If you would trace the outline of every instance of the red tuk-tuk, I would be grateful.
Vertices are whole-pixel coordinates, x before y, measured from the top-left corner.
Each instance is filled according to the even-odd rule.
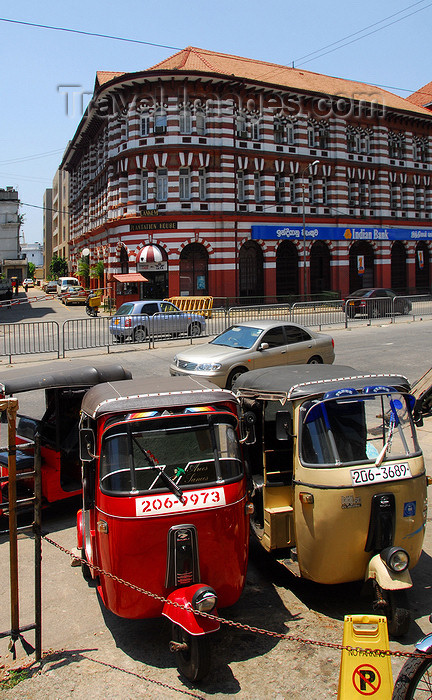
[[[217,609],[232,605],[239,599],[245,583],[248,554],[250,504],[247,497],[247,485],[238,437],[238,403],[233,394],[206,381],[185,377],[169,377],[105,384],[93,388],[84,396],[80,429],[80,452],[83,463],[83,507],[77,518],[78,548],[87,562],[103,570],[98,579],[98,590],[106,607],[118,616],[135,619],[165,616],[172,622],[171,650],[175,653],[179,670],[191,681],[201,680],[208,671],[210,662],[207,634],[220,628],[217,621],[201,616],[199,611],[217,615]],[[143,594],[108,576],[104,572],[165,598],[167,603]],[[83,565],[83,575],[96,577],[91,567]]]
[[[81,405],[83,397],[90,387],[102,382],[117,381],[131,378],[131,373],[119,365],[109,365],[96,367],[88,366],[51,371],[34,369],[29,372],[21,369],[5,370],[0,377],[0,398],[37,390],[45,390],[45,410],[41,419],[36,419],[18,413],[17,434],[17,451],[16,456],[17,472],[32,472],[34,464],[34,439],[37,432],[39,436],[41,457],[42,495],[45,503],[50,503],[77,495],[81,492],[81,468],[78,445],[78,428]],[[21,479],[17,482],[17,494],[19,498],[25,497],[33,491],[33,477]],[[8,473],[8,450],[3,448],[0,452],[0,477],[6,477]],[[8,483],[6,479],[0,483],[0,503],[8,501]]]

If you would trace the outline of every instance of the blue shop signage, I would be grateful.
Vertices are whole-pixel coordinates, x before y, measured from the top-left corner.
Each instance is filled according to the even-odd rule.
[[[411,241],[425,241],[432,240],[432,229],[402,228],[348,227],[305,226],[305,237],[309,240],[337,240],[360,241],[392,241],[396,240]],[[271,240],[290,240],[303,239],[303,229],[301,225],[258,225],[252,227],[252,239]]]

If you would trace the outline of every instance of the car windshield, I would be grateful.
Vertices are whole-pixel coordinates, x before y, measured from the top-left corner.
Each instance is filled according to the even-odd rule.
[[[370,295],[371,294],[371,290],[367,289],[360,289],[350,294],[350,297],[366,297]]]
[[[171,491],[177,495],[184,490],[198,488],[231,480],[237,480],[242,477],[242,465],[236,432],[230,418],[221,417],[213,418],[212,424],[204,423],[193,425],[189,415],[186,421],[185,417],[140,421],[125,421],[109,428],[103,436],[100,473],[101,487],[103,491],[118,495],[152,491]]]
[[[115,315],[129,315],[133,313],[134,306],[133,303],[125,303],[120,306]]]
[[[301,408],[301,458],[303,463],[319,467],[364,463],[379,464],[383,461],[404,459],[418,453],[419,449],[407,397],[397,393],[339,398],[322,401],[306,401]]]
[[[252,347],[252,346],[263,332],[263,329],[253,327],[236,325],[231,327],[219,335],[211,341],[211,344],[237,348],[247,349]]]

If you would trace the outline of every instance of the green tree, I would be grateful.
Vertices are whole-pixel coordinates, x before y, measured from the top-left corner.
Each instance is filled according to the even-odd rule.
[[[77,269],[78,275],[84,278],[84,286],[88,288],[89,287],[90,273],[90,266],[88,260],[88,256],[84,256],[79,259]]]
[[[104,262],[100,259],[95,265],[91,266],[90,271],[90,278],[98,280],[98,286],[102,289],[104,282]]]
[[[35,275],[35,272],[36,268],[34,263],[30,262],[28,264],[28,277],[34,279]]]
[[[68,275],[68,263],[66,259],[58,256],[54,255],[50,263],[49,268],[50,273],[49,277],[54,280],[60,277]]]

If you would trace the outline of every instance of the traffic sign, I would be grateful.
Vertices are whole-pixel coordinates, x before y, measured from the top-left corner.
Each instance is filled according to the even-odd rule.
[[[344,621],[343,646],[339,679],[338,700],[352,700],[371,697],[375,700],[389,700],[393,690],[393,683],[390,656],[385,653],[389,651],[387,620],[384,616],[357,615],[346,615]]]

